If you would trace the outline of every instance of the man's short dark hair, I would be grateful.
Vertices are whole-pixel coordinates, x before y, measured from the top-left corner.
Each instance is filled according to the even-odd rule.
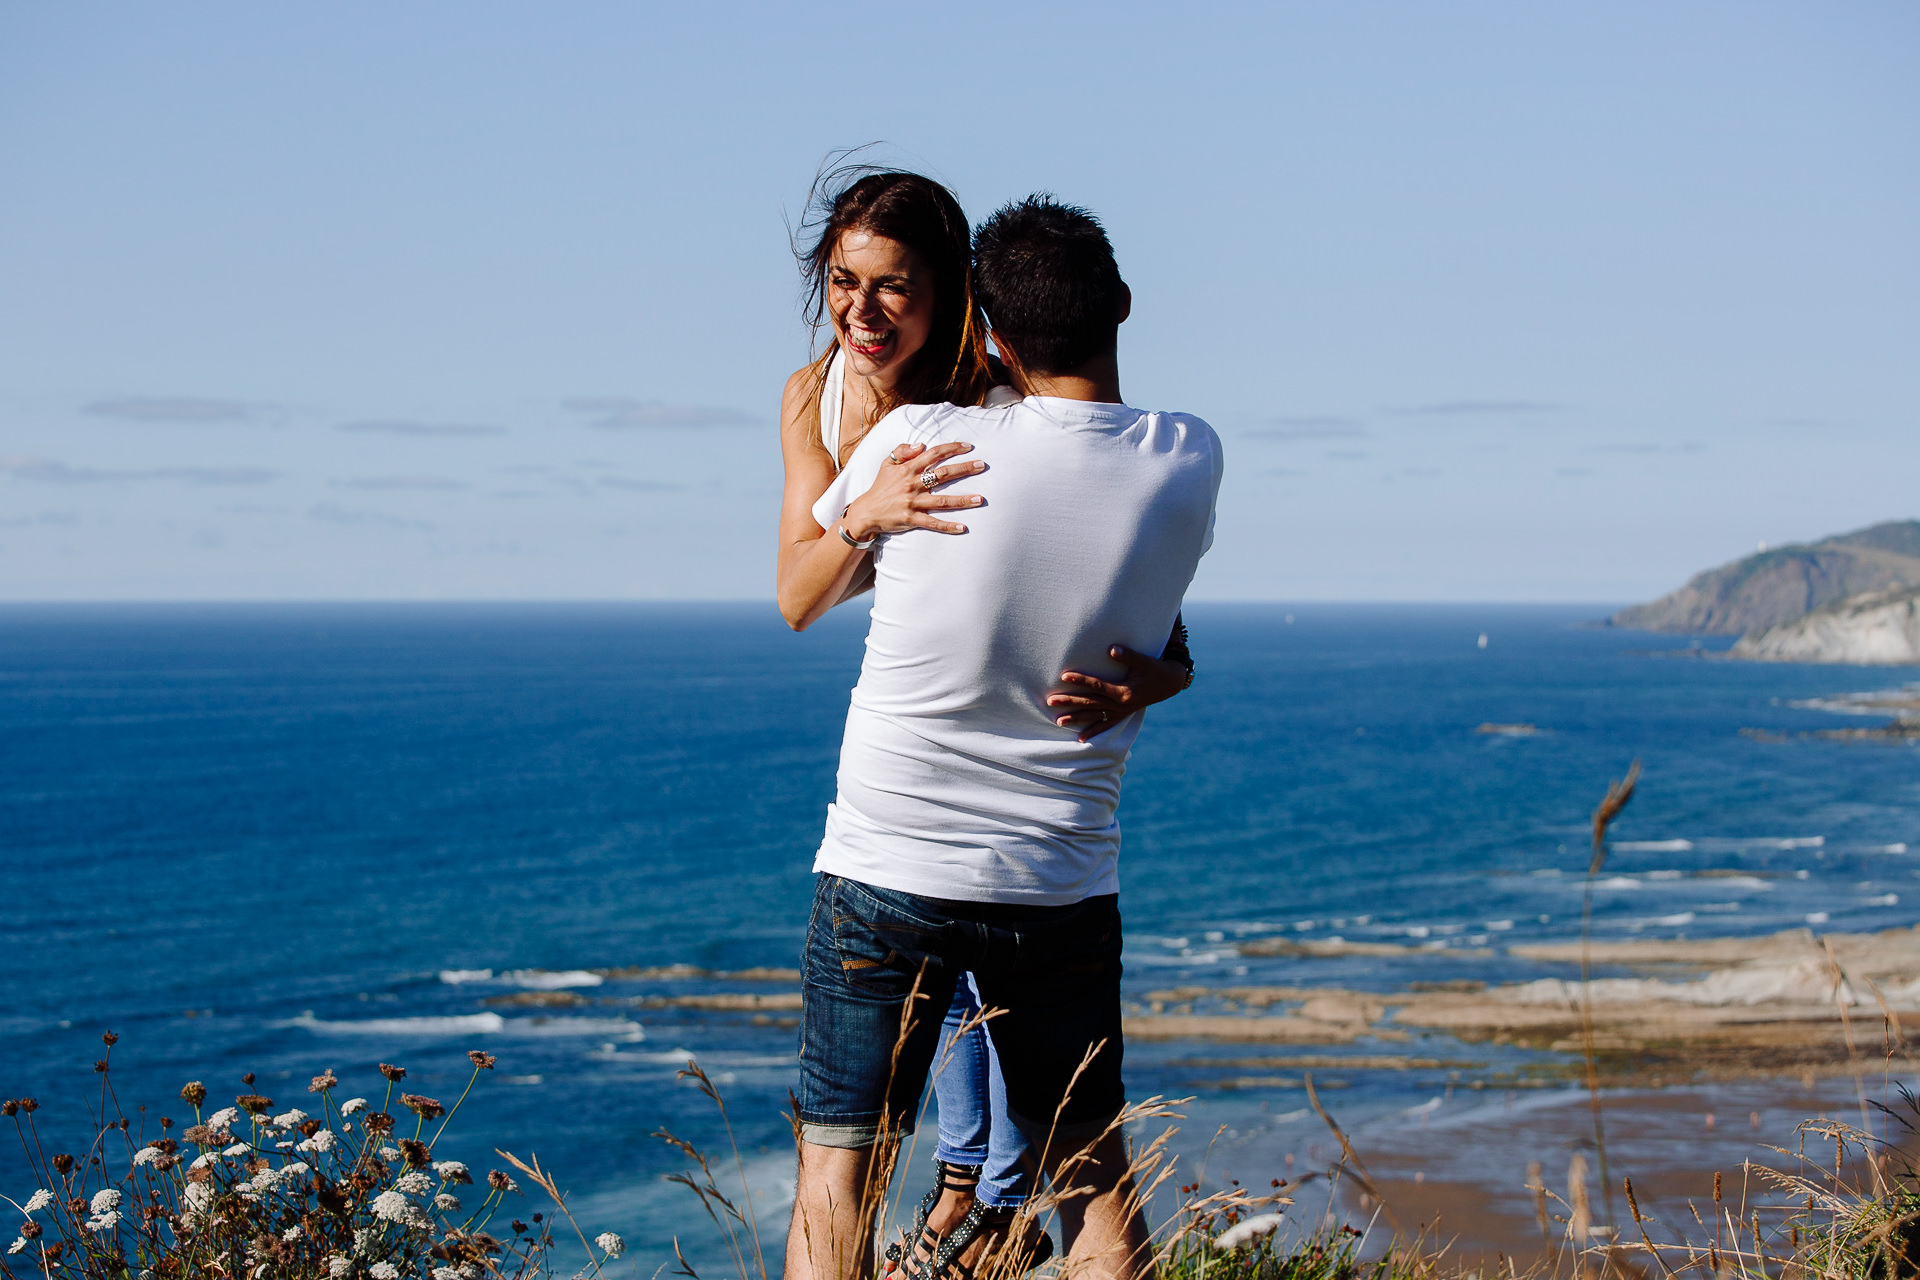
[[[1085,209],[1056,202],[1049,194],[1041,193],[1002,207],[983,223],[974,236],[974,290],[993,330],[1006,336],[1022,364],[1035,373],[1063,374],[1115,349],[1125,291],[1109,241],[1099,221]]]

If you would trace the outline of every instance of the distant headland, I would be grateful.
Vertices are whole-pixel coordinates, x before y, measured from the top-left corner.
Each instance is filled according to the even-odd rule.
[[[1608,621],[1614,626],[1670,633],[1741,636],[1729,656],[1759,660],[1869,664],[1920,664],[1920,520],[1888,522],[1814,542],[1770,548],[1695,576],[1679,589],[1653,602],[1621,610]]]

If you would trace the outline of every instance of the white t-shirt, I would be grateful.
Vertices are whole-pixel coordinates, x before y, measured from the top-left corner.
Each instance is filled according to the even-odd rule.
[[[815,869],[887,888],[952,900],[1061,905],[1117,890],[1117,799],[1139,715],[1083,745],[1044,702],[1069,668],[1117,678],[1125,670],[1106,653],[1116,643],[1156,656],[1164,645],[1200,557],[1209,547],[1223,460],[1218,436],[1198,417],[1047,397],[1028,397],[1007,407],[907,406],[874,426],[812,511],[823,529],[871,485],[890,449],[905,442],[968,441],[990,469],[944,490],[983,495],[985,506],[944,513],[970,529],[961,536],[916,529],[888,537],[874,550],[876,579],[865,659],[848,713],[838,779]]]

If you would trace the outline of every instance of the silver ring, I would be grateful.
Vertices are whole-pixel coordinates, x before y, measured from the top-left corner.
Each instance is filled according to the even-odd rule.
[[[937,472],[937,467],[930,466],[921,474],[920,483],[926,491],[932,492],[940,482]]]
[[[894,450],[890,450],[888,454],[888,461],[897,465],[902,461],[897,456],[897,445]]]

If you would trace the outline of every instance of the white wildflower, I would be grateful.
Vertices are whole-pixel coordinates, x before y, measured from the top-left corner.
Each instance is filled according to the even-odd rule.
[[[17,1254],[22,1252],[28,1247],[28,1241],[23,1237],[17,1237],[8,1248],[7,1253],[11,1255]]]
[[[275,1149],[282,1152],[286,1152],[296,1148],[296,1143],[292,1140],[282,1140],[275,1143]]]
[[[160,1148],[150,1145],[142,1148],[136,1152],[132,1160],[132,1165],[136,1168],[151,1164],[165,1153]]]
[[[402,1154],[398,1148],[388,1145],[381,1148],[378,1154],[383,1161],[391,1162],[401,1159]]]
[[[352,1122],[348,1121],[341,1124],[341,1132],[350,1134],[353,1130]]]
[[[625,1246],[623,1238],[616,1233],[606,1232],[596,1237],[595,1244],[600,1249],[610,1258],[617,1259],[624,1253]]]
[[[364,1253],[368,1244],[373,1238],[373,1232],[368,1228],[355,1228],[353,1242],[353,1252],[358,1253]]]
[[[471,1176],[467,1165],[458,1161],[448,1160],[434,1162],[432,1166],[435,1172],[442,1180],[466,1184],[471,1184]]]
[[[90,1201],[90,1209],[93,1214],[98,1215],[117,1209],[122,1202],[122,1194],[118,1189],[108,1188],[97,1192]]]
[[[461,1272],[457,1268],[447,1267],[435,1267],[432,1272],[432,1280],[462,1280]]]
[[[295,1242],[302,1238],[303,1232],[300,1226],[296,1225],[289,1228],[283,1232],[281,1237],[284,1242]]]
[[[352,1275],[352,1264],[350,1259],[342,1255],[336,1254],[331,1256],[328,1261],[328,1276],[334,1280]]]
[[[97,1212],[86,1220],[85,1226],[88,1230],[96,1232],[109,1232],[115,1230],[119,1224],[121,1216],[117,1209],[109,1209],[103,1212]]]
[[[274,1117],[271,1123],[274,1127],[282,1129],[292,1129],[304,1124],[309,1118],[306,1112],[295,1108]]]
[[[330,1130],[320,1129],[312,1136],[297,1144],[296,1149],[302,1152],[313,1153],[324,1153],[332,1150],[336,1143],[336,1135]]]
[[[232,1107],[228,1107],[214,1113],[203,1122],[209,1130],[216,1130],[228,1127],[240,1118],[241,1114],[239,1110]]]
[[[208,1208],[215,1197],[215,1192],[209,1183],[188,1183],[184,1194],[189,1210],[193,1212],[201,1212]]]
[[[352,1116],[366,1109],[368,1105],[367,1099],[360,1097],[356,1097],[347,1100],[342,1104],[340,1109],[343,1116]]]
[[[426,1228],[431,1225],[423,1211],[398,1191],[388,1190],[376,1197],[372,1203],[372,1210],[376,1217],[410,1227]]]
[[[233,1144],[224,1150],[221,1154],[228,1157],[237,1157],[251,1154],[253,1149],[250,1144],[242,1142]]]
[[[453,1195],[446,1193],[442,1193],[435,1196],[433,1203],[435,1209],[444,1213],[458,1213],[461,1209],[461,1202]]]
[[[398,1280],[399,1272],[393,1264],[385,1262],[380,1262],[374,1264],[369,1270],[370,1280]]]
[[[281,1171],[281,1178],[286,1179],[304,1175],[311,1171],[310,1166],[303,1162],[297,1161],[287,1164]]]
[[[51,1204],[53,1200],[53,1196],[51,1192],[43,1188],[36,1190],[26,1203],[24,1209],[25,1213],[29,1215],[35,1213]]]
[[[203,1153],[194,1160],[190,1166],[190,1170],[196,1170],[208,1167],[213,1161],[213,1156],[209,1154]]]
[[[1282,1223],[1282,1215],[1275,1213],[1252,1216],[1223,1232],[1213,1240],[1214,1247],[1224,1250],[1233,1250],[1250,1243],[1255,1239],[1274,1233]]]
[[[410,1195],[424,1194],[433,1189],[433,1181],[424,1171],[413,1170],[404,1174],[395,1180],[393,1187],[397,1191]]]

